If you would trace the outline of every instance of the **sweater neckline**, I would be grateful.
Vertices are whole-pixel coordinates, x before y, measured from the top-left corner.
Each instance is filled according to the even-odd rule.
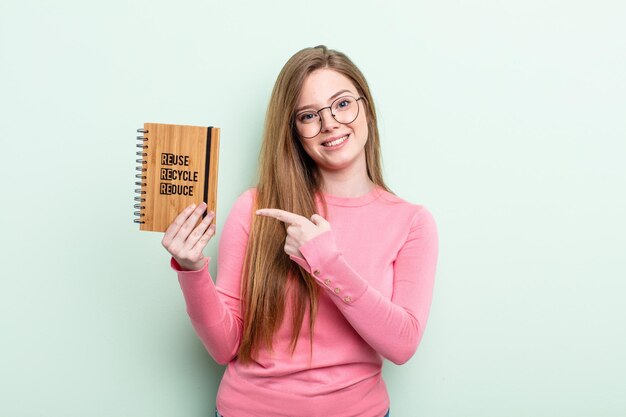
[[[355,207],[366,205],[379,198],[382,192],[382,188],[376,185],[372,190],[365,194],[360,196],[354,197],[343,197],[329,194],[325,193],[321,193],[323,196],[327,204],[336,206]]]

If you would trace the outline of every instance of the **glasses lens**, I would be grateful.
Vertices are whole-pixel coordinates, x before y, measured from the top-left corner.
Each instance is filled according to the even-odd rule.
[[[358,101],[354,97],[348,96],[337,98],[330,106],[330,111],[335,120],[342,124],[348,124],[353,122],[357,117],[359,113]],[[295,117],[295,127],[300,137],[307,138],[312,138],[318,135],[321,130],[322,122],[319,111],[305,111],[298,113]]]
[[[341,97],[336,100],[332,103],[332,112],[336,120],[340,123],[344,124],[348,124],[354,121],[358,115],[359,110],[358,105],[356,99],[350,96]]]
[[[315,136],[320,132],[321,128],[321,122],[319,114],[315,112],[311,111],[307,111],[296,114],[295,123],[298,134],[302,137],[307,138],[311,138]]]

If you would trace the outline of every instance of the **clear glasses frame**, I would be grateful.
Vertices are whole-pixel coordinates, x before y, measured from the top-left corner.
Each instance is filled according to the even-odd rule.
[[[321,132],[323,123],[321,112],[326,109],[329,109],[330,113],[335,121],[341,124],[349,124],[353,122],[358,116],[360,112],[360,109],[358,101],[364,99],[364,97],[360,96],[356,98],[350,95],[346,95],[338,98],[333,101],[330,106],[328,106],[321,108],[316,111],[306,111],[300,112],[294,115],[292,123],[296,133],[302,138],[306,139],[310,139],[317,136]],[[318,124],[319,129],[317,131],[314,135],[303,135],[300,130],[298,126],[298,117],[304,114],[308,114],[309,113],[315,113],[319,117]],[[333,109],[337,103],[341,103],[341,100],[345,100],[346,98],[350,98],[354,100],[356,105],[356,113],[352,119],[344,121],[337,119],[337,115],[333,111]]]

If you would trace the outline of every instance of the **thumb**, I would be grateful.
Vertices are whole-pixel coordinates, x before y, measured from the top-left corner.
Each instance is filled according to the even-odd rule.
[[[320,215],[318,214],[314,214],[311,216],[311,220],[316,226],[321,227],[328,227],[328,229],[330,225],[329,222]]]

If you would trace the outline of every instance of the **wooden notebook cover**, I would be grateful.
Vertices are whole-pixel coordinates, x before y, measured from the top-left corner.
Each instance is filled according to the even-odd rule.
[[[145,123],[143,137],[145,138],[142,158],[145,178],[141,187],[143,200],[139,218],[140,230],[164,232],[182,210],[191,204],[199,204],[203,201],[207,203],[207,211],[216,211],[219,140],[219,128],[151,123]]]

